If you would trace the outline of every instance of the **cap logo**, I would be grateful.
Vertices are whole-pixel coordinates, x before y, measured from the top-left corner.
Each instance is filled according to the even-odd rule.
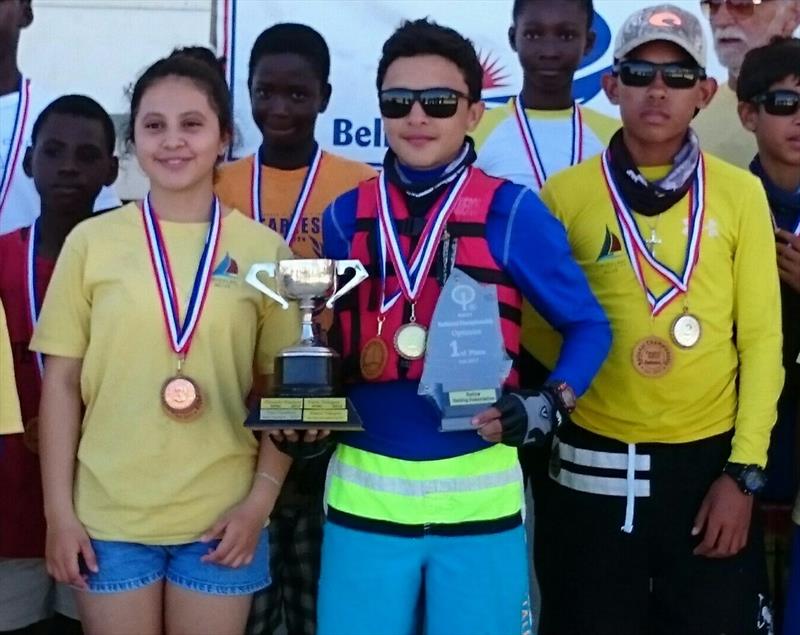
[[[674,27],[679,27],[682,25],[682,21],[680,17],[674,13],[670,12],[660,12],[654,14],[650,17],[648,23],[656,27],[665,27],[669,28]]]

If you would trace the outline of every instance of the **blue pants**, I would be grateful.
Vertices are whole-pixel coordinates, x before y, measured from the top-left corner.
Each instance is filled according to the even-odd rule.
[[[792,551],[791,556],[791,565],[788,592],[785,605],[786,609],[783,635],[800,635],[800,526],[795,526]]]
[[[411,635],[423,631],[427,635],[531,635],[531,620],[528,593],[528,561],[523,526],[493,534],[466,536],[446,536],[402,537],[355,530],[328,521],[324,529],[318,610],[318,635]]]

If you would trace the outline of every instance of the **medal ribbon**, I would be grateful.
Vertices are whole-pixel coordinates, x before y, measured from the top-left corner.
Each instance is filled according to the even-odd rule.
[[[514,110],[515,118],[537,184],[540,190],[548,177],[544,167],[529,120],[526,115],[521,96],[514,98]],[[577,102],[574,102],[572,117],[572,151],[569,166],[573,166],[583,161],[583,127],[581,110]]]
[[[682,274],[677,273],[653,256],[647,247],[630,209],[625,203],[614,181],[608,164],[609,156],[607,150],[602,153],[601,162],[604,179],[609,192],[623,238],[626,253],[638,281],[645,293],[653,316],[657,315],[679,295],[688,291],[690,281],[699,257],[705,213],[705,167],[702,153],[695,170],[694,183],[689,195],[688,238]],[[653,270],[672,285],[663,295],[657,297],[647,286],[640,259],[644,259]]]
[[[312,190],[317,178],[322,158],[322,151],[317,143],[314,154],[293,209],[288,227],[284,238],[287,244],[291,244],[294,239]],[[261,184],[261,165],[258,151],[253,156],[253,167],[251,177],[251,207],[253,219],[260,223],[264,223],[264,215],[262,211]]]
[[[26,260],[26,290],[31,328],[32,332],[38,322],[41,305],[37,302],[36,293],[37,288],[36,279],[36,251],[38,227],[39,222],[38,218],[29,229],[26,251],[27,255]],[[43,355],[38,352],[34,352],[40,379],[43,377]]]
[[[437,253],[439,242],[446,226],[447,221],[461,192],[471,173],[471,168],[466,168],[442,198],[439,208],[430,214],[416,248],[411,256],[410,266],[402,251],[396,226],[391,210],[391,206],[388,194],[388,185],[385,170],[381,173],[378,182],[379,251],[382,284],[380,314],[385,314],[397,301],[402,293],[410,303],[414,303],[420,294]],[[387,253],[395,269],[400,289],[386,297],[386,271]]]
[[[176,290],[165,242],[162,235],[158,219],[152,211],[149,193],[144,199],[142,210],[145,231],[168,337],[173,350],[182,358],[186,357],[206,299],[212,276],[212,269],[218,246],[221,232],[221,214],[219,200],[215,196],[212,206],[210,226],[205,241],[187,306],[184,320],[181,324]]]
[[[3,209],[11,188],[11,184],[18,163],[18,159],[24,143],[25,130],[30,108],[30,79],[20,78],[19,95],[12,132],[11,141],[3,170],[0,176],[0,214]]]

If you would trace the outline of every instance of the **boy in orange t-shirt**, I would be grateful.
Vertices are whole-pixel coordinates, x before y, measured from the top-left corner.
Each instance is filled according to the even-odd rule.
[[[261,33],[254,43],[250,56],[248,80],[253,118],[262,133],[263,142],[257,153],[221,167],[216,187],[217,194],[224,203],[253,217],[283,235],[296,256],[303,258],[322,258],[322,213],[331,201],[376,173],[371,167],[321,150],[314,136],[316,119],[327,107],[331,94],[329,82],[330,56],[326,42],[318,32],[304,24],[275,24]],[[323,518],[322,501],[325,473],[329,456],[327,452],[323,457],[295,460],[271,517],[270,532],[270,566],[272,586],[255,595],[247,631],[250,635],[275,632],[284,619],[290,635],[313,635],[316,629],[316,601]],[[323,329],[331,323],[327,313],[320,321]]]
[[[253,118],[262,133],[263,142],[256,153],[222,167],[216,187],[217,193],[226,204],[252,216],[282,234],[298,258],[321,258],[321,215],[328,204],[335,198],[377,173],[367,165],[321,150],[314,135],[317,116],[326,110],[331,94],[331,86],[328,82],[330,62],[328,48],[321,35],[309,27],[298,24],[277,24],[267,29],[257,39],[250,55],[248,84],[250,91]]]

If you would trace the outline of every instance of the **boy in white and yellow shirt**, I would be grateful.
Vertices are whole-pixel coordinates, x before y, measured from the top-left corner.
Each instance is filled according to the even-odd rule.
[[[620,125],[618,120],[578,104],[573,97],[574,75],[584,57],[592,50],[597,35],[592,28],[594,12],[592,0],[571,0],[559,2],[541,2],[537,0],[514,0],[512,12],[513,21],[508,34],[510,46],[517,55],[523,71],[523,85],[520,94],[504,105],[487,111],[474,134],[478,156],[476,165],[489,174],[516,182],[538,192],[548,176],[601,152]]]

